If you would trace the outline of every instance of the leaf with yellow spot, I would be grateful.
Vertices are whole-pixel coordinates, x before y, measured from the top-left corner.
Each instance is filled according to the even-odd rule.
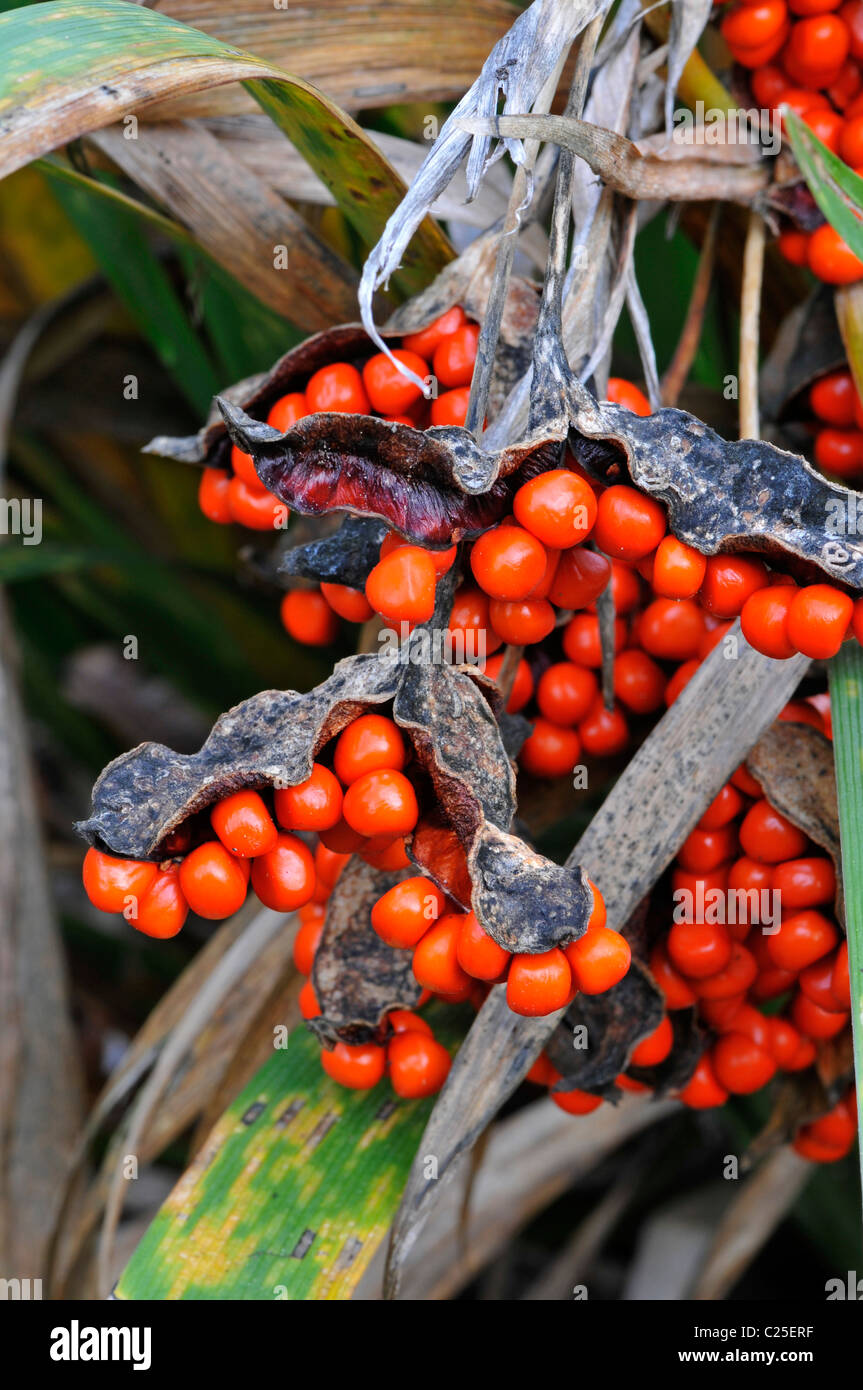
[[[319,175],[365,244],[373,245],[406,191],[401,179],[367,133],[323,93],[299,77],[151,9],[114,0],[51,0],[0,14],[0,178],[41,155],[130,115],[148,103],[241,82]],[[405,256],[397,277],[404,292],[414,293],[453,257],[450,245],[437,224],[427,216]]]
[[[348,1091],[329,1079],[321,1068],[318,1044],[304,1028],[291,1033],[288,1048],[276,1052],[222,1117],[160,1210],[117,1284],[115,1297],[127,1300],[348,1300],[387,1233],[433,1102],[399,1101],[386,1079],[371,1092]],[[465,1011],[441,1006],[429,1014],[437,1037],[452,1046],[464,1031]]]

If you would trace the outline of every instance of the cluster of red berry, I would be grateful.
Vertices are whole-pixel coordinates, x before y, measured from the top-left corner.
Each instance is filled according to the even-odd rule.
[[[823,143],[860,174],[863,164],[863,0],[748,0],[741,0],[725,9],[719,28],[737,62],[751,70],[750,83],[754,99],[763,110],[775,110],[782,104],[795,111]],[[811,233],[789,229],[779,237],[779,249],[792,263],[807,267],[821,280],[835,285],[855,282],[863,276],[863,264],[831,225],[825,223]]]
[[[380,897],[371,910],[371,924],[381,939],[394,948],[412,951],[412,971],[422,988],[420,1006],[433,997],[450,1004],[468,1002],[479,1008],[492,985],[506,983],[508,1007],[523,1016],[540,1016],[567,1006],[579,991],[596,996],[617,984],[630,967],[631,951],[623,936],[606,926],[604,902],[594,886],[594,905],[586,933],[570,946],[541,953],[510,955],[483,930],[473,913],[460,911],[431,880],[419,875],[402,880]],[[388,1015],[387,1023],[397,1034],[421,1032],[424,1036],[406,1041],[392,1039],[386,1044],[338,1044],[334,1051],[324,1052],[321,1059],[328,1073],[344,1085],[360,1090],[378,1083],[388,1061],[393,1088],[402,1096],[432,1094],[444,1083],[449,1067],[448,1053],[432,1039],[431,1028],[411,1012],[397,1011]],[[324,927],[324,908],[313,903],[299,912],[302,922],[293,957],[300,971],[309,976]],[[320,1012],[311,981],[307,981],[299,999],[304,1018],[315,1018]]]
[[[586,933],[570,946],[532,954],[507,952],[486,933],[472,912],[454,911],[442,892],[423,877],[415,877],[399,883],[380,898],[370,914],[373,928],[389,945],[413,950],[413,972],[420,986],[454,1003],[473,998],[475,981],[485,986],[506,982],[507,1003],[513,1012],[526,1016],[543,1016],[566,1006],[579,991],[589,994],[602,994],[620,981],[628,970],[632,953],[623,936],[605,925],[605,907],[601,896],[593,884],[593,906]]]
[[[376,868],[394,871],[409,867],[404,840],[416,826],[419,810],[405,739],[397,725],[385,714],[367,713],[353,720],[321,755],[306,782],[272,792],[270,807],[258,790],[244,789],[221,799],[209,812],[209,826],[216,836],[191,847],[202,827],[189,824],[170,837],[162,864],[114,857],[91,847],[84,860],[84,886],[92,903],[106,912],[120,912],[143,933],[165,939],[179,932],[190,909],[206,919],[221,919],[240,909],[250,885],[263,904],[282,913],[301,909],[302,926],[297,941],[297,961],[311,966],[323,926],[324,906],[342,869],[354,852]],[[372,926],[389,945],[412,950],[414,974],[424,989],[454,1003],[469,999],[475,981],[506,981],[509,1006],[521,1014],[538,1015],[564,1007],[579,989],[597,994],[617,983],[629,967],[630,951],[622,936],[605,926],[602,898],[596,889],[589,932],[566,950],[511,956],[485,933],[472,913],[462,913],[429,878],[415,876],[399,883],[381,898],[372,911]],[[393,1053],[402,1056],[401,1068],[414,1075],[418,1065],[415,1055],[409,1066],[407,1042],[390,1043],[388,1055],[395,1089],[420,1082],[394,1079]],[[319,1013],[311,983],[307,983],[300,1003],[306,1018]],[[353,1050],[341,1044],[335,1060],[325,1054],[326,1069],[351,1061]],[[440,1051],[414,1039],[410,1045],[436,1057],[435,1076],[440,1074]],[[314,854],[300,836],[316,833],[318,841]]]
[[[324,902],[340,869],[353,851],[378,868],[394,870],[409,866],[403,839],[415,826],[419,811],[414,784],[403,772],[408,756],[401,732],[389,717],[368,713],[352,721],[335,740],[331,752],[332,769],[323,761],[315,762],[310,778],[298,785],[272,791],[270,808],[259,791],[245,788],[222,799],[210,810],[209,823],[216,836],[191,847],[201,828],[196,823],[180,827],[165,846],[163,864],[117,858],[91,848],[84,859],[84,885],[91,902],[104,911],[121,912],[143,933],[164,938],[178,933],[189,909],[211,921],[229,916],[243,904],[249,883],[263,905],[287,913],[312,901]],[[318,833],[319,842],[314,855],[299,834]]]
[[[291,911],[310,901],[316,890],[315,858],[302,840],[277,828],[291,824],[285,813],[284,792],[275,792],[275,820],[259,792],[247,788],[223,798],[212,809],[209,822],[215,835],[192,847],[192,828],[181,827],[165,847],[162,863],[115,857],[91,847],[84,859],[83,882],[90,901],[103,912],[121,912],[137,929],[150,936],[166,939],[179,933],[190,909],[203,918],[217,921],[234,913],[244,903],[250,883],[260,902],[278,911]]]
[[[311,376],[303,389],[279,397],[270,409],[265,421],[283,433],[307,415],[330,412],[379,416],[386,420],[422,429],[429,425],[462,425],[465,419],[479,333],[478,325],[468,320],[462,308],[456,305],[421,332],[404,336],[394,356],[424,381],[433,376],[444,390],[428,402],[419,387],[398,371],[386,353],[376,353],[360,368],[344,360],[325,365]],[[251,456],[233,445],[230,456],[231,470],[209,467],[203,471],[199,487],[199,505],[206,518],[221,524],[236,523],[258,531],[285,527],[289,510],[260,483]]]
[[[823,375],[810,388],[808,402],[817,423],[814,440],[814,460],[820,469],[853,486],[863,481],[863,404],[858,395],[850,370],[846,367]]]
[[[730,1094],[749,1094],[768,1084],[777,1070],[800,1071],[816,1063],[818,1046],[849,1028],[850,993],[847,944],[831,913],[836,884],[833,865],[804,834],[763,797],[760,785],[743,767],[720,792],[679,852],[671,881],[675,902],[686,905],[664,939],[655,945],[649,964],[671,1010],[697,1005],[702,1020],[716,1035],[680,1098],[696,1109],[722,1105]],[[804,1134],[797,1142],[803,1156],[821,1159]],[[766,1014],[758,1006],[778,1003],[780,1011]],[[856,1126],[852,1125],[842,1151],[851,1146]]]
[[[438,1093],[445,1081],[451,1064],[450,1053],[435,1038],[428,1022],[412,1010],[391,1010],[383,1021],[381,1028],[382,1040],[355,1044],[339,1042],[331,1049],[322,1049],[321,1062],[329,1077],[350,1089],[365,1090],[375,1087],[388,1071],[393,1090],[403,1099],[414,1099]],[[294,943],[293,958],[298,971],[307,977],[299,997],[300,1010],[305,1019],[319,1018],[321,1011],[310,977],[324,927],[325,909],[321,903],[312,903],[299,910],[301,925]],[[417,1007],[421,1007],[433,997],[429,990],[423,989]],[[438,892],[430,880],[419,879],[427,893]],[[343,861],[333,865],[335,875],[329,885],[330,890],[343,866]]]
[[[830,912],[836,883],[832,862],[763,797],[760,785],[743,766],[721,790],[681,848],[671,877],[674,902],[681,909],[667,934],[654,944],[649,967],[665,997],[666,1013],[655,1030],[635,1047],[628,1066],[638,1068],[655,1067],[667,1059],[675,1043],[669,1012],[694,1007],[714,1038],[678,1098],[695,1110],[722,1106],[731,1094],[749,1094],[764,1087],[778,1071],[801,1071],[816,1063],[819,1046],[849,1028],[850,997],[847,944]],[[855,1095],[851,1089],[829,1113],[801,1128],[794,1142],[799,1153],[814,1161],[834,1161],[849,1151],[856,1133]],[[556,1104],[574,1114],[588,1114],[602,1103],[602,1097],[578,1090],[551,1094]],[[561,1076],[543,1053],[528,1078],[551,1087]],[[646,1083],[624,1073],[615,1079],[622,1090],[645,1091]],[[765,1013],[758,1005],[777,1006],[779,1012]]]
[[[534,727],[520,754],[521,765],[533,775],[552,778],[571,773],[581,756],[610,757],[624,751],[630,739],[627,715],[648,715],[672,701],[739,615],[747,641],[767,656],[787,658],[799,652],[816,659],[834,655],[850,630],[863,641],[863,604],[827,583],[800,585],[752,555],[707,556],[667,533],[664,507],[631,485],[604,486],[589,480],[572,459],[569,467],[546,472],[524,484],[514,495],[513,514],[480,537],[470,551],[471,578],[456,591],[448,632],[470,654],[486,651],[485,671],[496,679],[503,659],[493,655],[504,642],[530,648],[537,658],[519,662],[508,706],[512,714],[535,702]],[[411,626],[433,614],[437,578],[452,565],[456,549],[432,552],[389,533],[382,545],[379,563],[371,570],[365,592],[333,585],[289,594],[284,603],[323,603],[360,622],[375,610],[389,622]],[[602,662],[596,600],[610,580],[615,602],[615,705],[606,709],[596,674]],[[649,414],[649,403],[631,383],[612,379],[608,398]],[[548,661],[545,644],[570,610],[560,636],[565,660]]]

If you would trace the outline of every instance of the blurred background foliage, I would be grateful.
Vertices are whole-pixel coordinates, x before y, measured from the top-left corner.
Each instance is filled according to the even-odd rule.
[[[175,942],[151,942],[90,908],[80,888],[81,845],[71,826],[87,810],[90,786],[104,763],[140,739],[155,738],[187,751],[197,746],[217,713],[266,686],[308,688],[327,674],[333,656],[294,646],[278,622],[278,596],[237,577],[236,553],[250,533],[211,525],[197,509],[197,471],[140,452],[154,434],[188,434],[200,427],[215,390],[264,368],[308,331],[303,285],[287,280],[294,316],[263,301],[203,245],[178,209],[158,199],[109,156],[99,138],[70,146],[0,181],[0,452],[5,451],[7,495],[43,498],[44,543],[26,548],[13,539],[0,548],[0,565],[16,633],[49,858],[70,965],[74,1020],[83,1045],[89,1092],[95,1093],[137,1029],[212,929],[195,921]],[[224,0],[170,0],[154,7],[266,58],[320,85],[380,141],[406,175],[427,150],[429,117],[445,117],[517,10],[506,0],[458,0],[458,43],[451,46],[438,1],[415,7],[421,39],[406,43],[403,4],[376,6],[374,66],[366,16],[343,0],[270,12]],[[468,1296],[517,1298],[567,1232],[588,1218],[601,1192],[623,1174],[632,1195],[604,1254],[597,1287],[616,1297],[647,1220],[684,1194],[709,1185],[730,1139],[727,1118],[680,1115],[656,1136],[633,1139],[602,1169],[556,1202]],[[802,1251],[811,1262],[816,1290],[831,1271],[854,1267],[856,1190],[852,1160],[819,1172],[736,1292],[761,1298],[800,1293],[795,1270]],[[280,201],[299,167],[294,152],[235,83],[160,114],[215,139]],[[662,214],[639,232],[636,262],[661,372],[672,359],[694,280],[701,228]],[[720,262],[692,375],[681,402],[720,428],[730,423],[721,383],[736,358],[736,294],[720,292],[732,253]],[[345,217],[306,177],[291,205],[321,245],[358,273],[364,249]],[[480,207],[444,223],[457,249],[504,207],[509,174],[500,165]],[[615,371],[640,377],[634,336],[625,315],[617,334]],[[752,1103],[735,1107],[735,1123],[752,1135],[763,1120]],[[216,190],[208,215],[217,223],[231,187]],[[123,660],[124,641],[137,638],[137,661]],[[573,838],[566,826],[557,828],[563,854]]]

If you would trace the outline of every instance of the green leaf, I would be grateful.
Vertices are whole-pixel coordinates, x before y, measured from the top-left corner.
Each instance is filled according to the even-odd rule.
[[[132,1300],[339,1300],[349,1298],[388,1230],[433,1102],[404,1102],[395,1097],[387,1080],[368,1092],[347,1091],[328,1078],[321,1067],[318,1045],[304,1027],[291,1032],[288,1048],[276,1052],[226,1112],[154,1220],[117,1284],[115,1297]],[[464,1017],[446,1007],[434,1017],[435,1034],[448,1045],[463,1031]]]
[[[101,176],[87,175],[55,155],[49,155],[34,162],[34,167],[51,182],[57,181],[82,190],[136,215],[181,245],[194,245],[194,239],[186,227],[163,214],[157,209],[130,196]]]
[[[843,161],[823,144],[809,127],[792,110],[785,110],[783,117],[797,162],[820,210],[858,258],[863,259],[863,180]]]
[[[141,558],[118,552],[103,551],[93,548],[47,541],[31,547],[22,545],[5,544],[0,550],[0,583],[11,583],[30,580],[48,575],[68,573],[104,566],[134,566],[135,562],[141,565]]]
[[[327,185],[366,246],[375,245],[387,220],[405,194],[404,183],[367,134],[331,100],[304,80],[152,9],[115,0],[52,0],[0,15],[0,177],[43,154],[135,111],[144,100],[167,99],[241,80]],[[403,292],[412,293],[453,257],[451,246],[433,219],[426,217],[414,238],[398,277]]]
[[[844,893],[851,991],[851,1007],[858,1113],[858,1135],[861,1160],[863,1165],[863,1014],[863,794],[863,651],[855,640],[845,643],[829,666],[829,679],[834,752],[840,825]]]

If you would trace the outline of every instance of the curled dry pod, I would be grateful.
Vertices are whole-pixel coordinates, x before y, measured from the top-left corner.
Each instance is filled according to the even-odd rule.
[[[262,691],[219,717],[201,749],[195,754],[179,754],[161,744],[145,743],[119,756],[103,770],[93,788],[91,816],[75,827],[88,842],[124,857],[160,860],[166,838],[186,821],[230,793],[242,788],[291,787],[309,778],[316,753],[358,715],[393,700],[399,680],[396,664],[361,654],[338,662],[329,678],[307,694],[274,690]]]
[[[832,286],[821,283],[804,302],[795,306],[784,319],[764,363],[759,379],[761,404],[767,420],[778,421],[787,415],[811,415],[805,395],[817,379],[826,373],[847,367],[847,356],[842,340],[834,306],[835,292]]]
[[[371,416],[324,413],[307,416],[283,433],[264,423],[271,406],[284,394],[303,388],[313,372],[330,363],[344,360],[360,368],[378,349],[361,325],[347,323],[313,336],[280,358],[267,374],[235,384],[217,397],[218,411],[198,434],[184,438],[156,437],[146,450],[190,463],[226,467],[232,441],[254,458],[260,481],[294,511],[312,516],[339,510],[381,520],[419,544],[448,546],[462,535],[475,535],[490,527],[508,510],[517,483],[507,481],[536,455],[537,472],[554,465],[560,453],[560,438],[543,438],[541,432],[503,452],[484,452],[470,433],[459,427],[432,427],[425,431]],[[460,304],[472,319],[483,321],[497,246],[495,236],[480,237],[418,297],[399,309],[384,332],[391,341],[422,329],[447,309]],[[514,278],[507,297],[489,398],[490,417],[528,366],[539,301],[538,290],[526,281]]]
[[[414,1009],[422,992],[413,973],[411,953],[388,946],[371,926],[370,913],[378,899],[411,871],[390,874],[373,868],[354,856],[342,871],[328,900],[323,933],[315,955],[312,982],[321,1014],[307,1024],[323,1044],[332,1047],[338,1040],[352,1045],[377,1039],[386,1014],[394,1009]]]
[[[623,979],[606,993],[592,996],[578,994],[545,1049],[562,1078],[551,1088],[556,1091],[586,1090],[616,1103],[622,1095],[614,1080],[624,1070],[651,1087],[657,1097],[688,1082],[704,1047],[704,1037],[692,1009],[674,1011],[670,1016],[674,1034],[673,1049],[663,1063],[651,1068],[630,1068],[629,1062],[636,1045],[656,1029],[665,1013],[664,998],[646,964],[649,946],[649,899],[643,900],[622,930],[632,949],[632,964]]]
[[[287,584],[296,577],[363,590],[368,574],[378,561],[381,544],[388,531],[384,522],[374,518],[347,516],[333,533],[286,548],[281,553],[275,577]]]
[[[801,579],[823,578],[855,590],[863,587],[863,543],[845,532],[847,519],[857,515],[859,494],[823,478],[804,458],[766,442],[747,439],[729,442],[689,413],[667,406],[644,418],[611,403],[597,403],[587,390],[570,380],[571,449],[583,467],[605,484],[629,480],[667,505],[671,533],[704,554],[747,551],[761,553]]]
[[[94,786],[92,815],[76,827],[90,843],[125,857],[160,860],[167,837],[196,814],[239,787],[288,787],[308,779],[317,752],[360,714],[392,703],[393,718],[412,742],[421,808],[420,840],[424,816],[431,816],[452,838],[469,876],[463,890],[484,929],[509,951],[540,951],[575,940],[585,931],[592,904],[592,893],[580,868],[563,868],[537,854],[510,830],[515,812],[515,776],[496,717],[497,689],[471,667],[451,667],[433,658],[432,633],[423,627],[412,634],[410,643],[395,654],[358,655],[341,660],[327,680],[307,694],[267,690],[220,716],[198,753],[183,756],[159,744],[143,744],[118,758],[105,769]],[[424,866],[436,877],[435,860]]]
[[[663,995],[642,963],[634,958],[628,971],[619,983],[604,994],[590,996],[579,994],[569,1007],[563,1021],[556,1030],[546,1048],[551,1061],[561,1073],[561,1078],[553,1087],[553,1091],[586,1090],[613,1100],[620,1095],[614,1079],[625,1069],[633,1048],[659,1025],[664,1013]]]

